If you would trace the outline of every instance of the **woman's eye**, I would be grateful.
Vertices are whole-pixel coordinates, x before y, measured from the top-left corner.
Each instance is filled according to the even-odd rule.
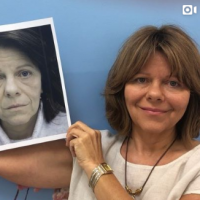
[[[169,85],[172,87],[176,87],[180,85],[179,84],[177,81],[169,81]]]
[[[146,82],[146,78],[138,78],[137,77],[136,82],[141,83],[145,83]]]
[[[25,78],[29,77],[31,74],[31,72],[29,71],[21,71],[19,74],[20,77]]]

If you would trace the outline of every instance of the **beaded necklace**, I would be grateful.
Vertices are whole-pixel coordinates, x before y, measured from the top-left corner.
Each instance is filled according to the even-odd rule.
[[[175,143],[176,139],[176,137],[173,141],[164,152],[157,161],[152,168],[145,181],[142,186],[134,191],[131,190],[127,184],[127,162],[128,150],[128,146],[130,138],[130,136],[126,137],[123,143],[124,143],[127,138],[126,154],[125,157],[125,188],[128,193],[133,197],[134,200],[135,198],[135,196],[141,194],[141,193],[143,190],[146,184],[155,168],[161,160],[172,146]]]

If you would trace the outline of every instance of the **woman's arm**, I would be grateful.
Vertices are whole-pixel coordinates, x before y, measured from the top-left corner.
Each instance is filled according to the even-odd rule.
[[[55,188],[68,187],[70,182],[72,167],[72,158],[71,154],[69,150],[65,145],[65,140],[60,140],[19,148],[0,152],[0,176],[4,178],[21,185],[32,187],[41,188]]]
[[[77,122],[71,126],[68,130],[67,139],[67,146],[69,146],[73,156],[75,156],[79,164],[83,169],[87,175],[89,180],[91,176],[92,172],[99,164],[104,162],[103,153],[102,154],[101,136],[100,132],[92,129],[81,122]],[[98,200],[103,200],[107,199],[112,200],[132,200],[133,198],[126,192],[117,179],[113,174],[108,174],[101,176],[96,185],[94,189],[95,195]],[[84,183],[87,184],[89,183]]]

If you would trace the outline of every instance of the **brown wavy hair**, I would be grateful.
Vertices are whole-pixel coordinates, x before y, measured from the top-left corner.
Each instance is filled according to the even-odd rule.
[[[125,84],[131,80],[141,69],[152,55],[156,52],[160,52],[166,56],[171,67],[171,73],[177,74],[177,78],[189,88],[190,92],[190,98],[188,106],[183,116],[176,125],[177,134],[179,138],[188,141],[199,136],[200,120],[200,55],[195,43],[181,28],[173,25],[164,25],[159,28],[154,26],[146,26],[140,29],[128,38],[128,39],[122,47],[108,75],[104,93],[106,110],[106,116],[112,128],[116,130],[118,133],[126,135],[132,131],[132,121],[127,110],[124,97],[124,90]]]

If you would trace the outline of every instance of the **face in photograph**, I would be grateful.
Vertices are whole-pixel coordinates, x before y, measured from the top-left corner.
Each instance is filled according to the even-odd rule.
[[[3,127],[10,126],[21,126],[26,125],[34,122],[36,117],[39,106],[40,100],[40,96],[42,91],[41,86],[41,75],[39,70],[25,54],[21,52],[17,49],[9,47],[0,47],[0,115],[1,123]]]

